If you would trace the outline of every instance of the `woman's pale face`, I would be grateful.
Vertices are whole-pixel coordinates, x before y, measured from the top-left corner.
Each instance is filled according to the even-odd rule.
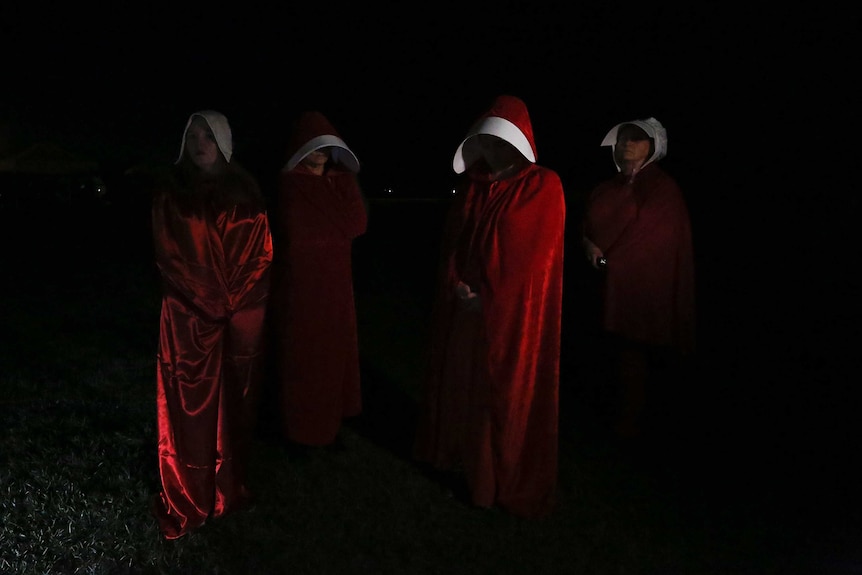
[[[644,163],[650,156],[651,142],[650,138],[643,130],[636,126],[629,125],[621,127],[618,133],[615,149],[616,158],[618,163],[633,165],[638,167]]]
[[[185,146],[186,152],[194,165],[205,172],[212,171],[218,162],[220,154],[214,134],[205,120],[201,117],[195,117],[192,121],[186,133],[185,140]]]

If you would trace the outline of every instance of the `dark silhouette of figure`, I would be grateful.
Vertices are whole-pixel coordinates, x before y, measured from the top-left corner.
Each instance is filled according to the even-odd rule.
[[[612,417],[613,433],[623,441],[640,439],[644,430],[649,395],[656,397],[663,378],[679,376],[682,358],[689,356],[695,349],[695,303],[693,251],[689,213],[678,183],[657,164],[667,152],[667,133],[654,117],[617,124],[609,131],[601,145],[611,147],[618,174],[597,185],[587,198],[582,225],[582,244],[587,261],[600,273],[600,332],[603,351],[610,359],[615,396]]]
[[[274,246],[273,283],[271,301],[277,395],[280,399],[282,431],[290,447],[297,453],[308,447],[341,447],[339,432],[344,419],[360,414],[362,410],[357,324],[352,273],[352,241],[366,231],[367,215],[365,203],[356,175],[359,170],[359,161],[326,117],[316,110],[300,114],[287,149],[285,165],[279,176],[273,221]]]

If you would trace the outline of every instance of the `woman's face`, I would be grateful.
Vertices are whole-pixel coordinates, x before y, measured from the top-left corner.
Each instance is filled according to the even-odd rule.
[[[484,134],[478,134],[476,138],[477,143],[486,161],[493,171],[500,171],[510,167],[519,161],[521,157],[520,152],[513,146],[504,140],[495,136]]]
[[[315,150],[306,155],[302,160],[302,162],[310,171],[317,173],[322,173],[325,167],[325,165],[331,156],[331,148],[327,146]]]
[[[186,152],[194,165],[205,172],[212,171],[219,159],[220,154],[215,137],[206,121],[201,117],[197,116],[192,121],[186,133],[185,140],[185,146]]]
[[[623,163],[641,165],[649,158],[651,150],[651,141],[648,135],[639,127],[632,125],[627,125],[620,128],[617,135],[617,139],[615,149],[615,153],[618,163]]]

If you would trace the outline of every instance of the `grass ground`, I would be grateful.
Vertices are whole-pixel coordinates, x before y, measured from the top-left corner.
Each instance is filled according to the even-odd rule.
[[[831,468],[810,469],[826,458],[808,459],[776,451],[768,436],[740,432],[730,441],[714,414],[667,433],[639,453],[623,453],[591,431],[583,389],[576,384],[582,368],[578,357],[566,357],[562,382],[559,505],[552,517],[532,522],[469,506],[453,482],[415,464],[409,455],[437,229],[432,207],[373,206],[370,234],[357,242],[356,282],[366,411],[343,428],[347,450],[294,461],[264,433],[255,442],[250,484],[258,499],[250,509],[210,524],[178,541],[163,541],[146,505],[157,488],[154,365],[158,311],[157,286],[145,242],[134,241],[135,227],[110,226],[101,237],[94,229],[80,242],[58,243],[52,253],[6,248],[2,296],[0,474],[0,573],[304,574],[353,573],[398,574],[704,574],[862,573],[862,551],[855,492],[832,480]],[[714,391],[733,369],[705,361],[699,372]],[[728,407],[734,400],[712,391],[696,396]],[[415,258],[404,258],[404,246],[412,246]],[[583,343],[570,333],[568,342]]]

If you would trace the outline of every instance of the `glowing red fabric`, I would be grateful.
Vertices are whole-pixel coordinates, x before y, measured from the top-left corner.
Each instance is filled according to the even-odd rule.
[[[305,445],[323,446],[333,443],[344,418],[358,415],[362,409],[357,328],[352,273],[352,240],[366,231],[367,214],[358,182],[354,173],[332,164],[323,175],[315,175],[300,163],[292,171],[281,171],[273,225],[275,255],[271,305],[275,338],[277,385],[280,392],[284,435],[288,440]],[[316,112],[304,114],[297,126],[287,158],[312,138],[325,134],[338,135],[325,117]]]
[[[173,539],[244,504],[249,496],[245,484],[245,462],[256,409],[255,401],[263,368],[265,311],[268,295],[272,245],[267,216],[262,206],[251,202],[217,210],[210,204],[197,212],[181,207],[175,186],[158,190],[153,201],[152,219],[156,260],[163,282],[157,381],[158,454],[163,487],[153,509],[166,538]],[[242,198],[253,183],[242,177],[220,184],[236,186],[228,195]],[[191,195],[207,198],[217,182],[198,180]]]
[[[421,403],[414,455],[440,469],[464,469],[474,505],[485,507],[496,505],[516,515],[533,518],[548,515],[555,505],[558,465],[558,398],[565,206],[562,183],[554,171],[529,163],[521,171],[506,179],[491,182],[472,169],[458,187],[443,233],[440,281],[433,314],[429,370]],[[522,130],[535,151],[529,118],[520,100],[499,100],[490,113],[510,120]],[[465,310],[454,295],[459,280],[475,288],[482,301],[481,311]]]

